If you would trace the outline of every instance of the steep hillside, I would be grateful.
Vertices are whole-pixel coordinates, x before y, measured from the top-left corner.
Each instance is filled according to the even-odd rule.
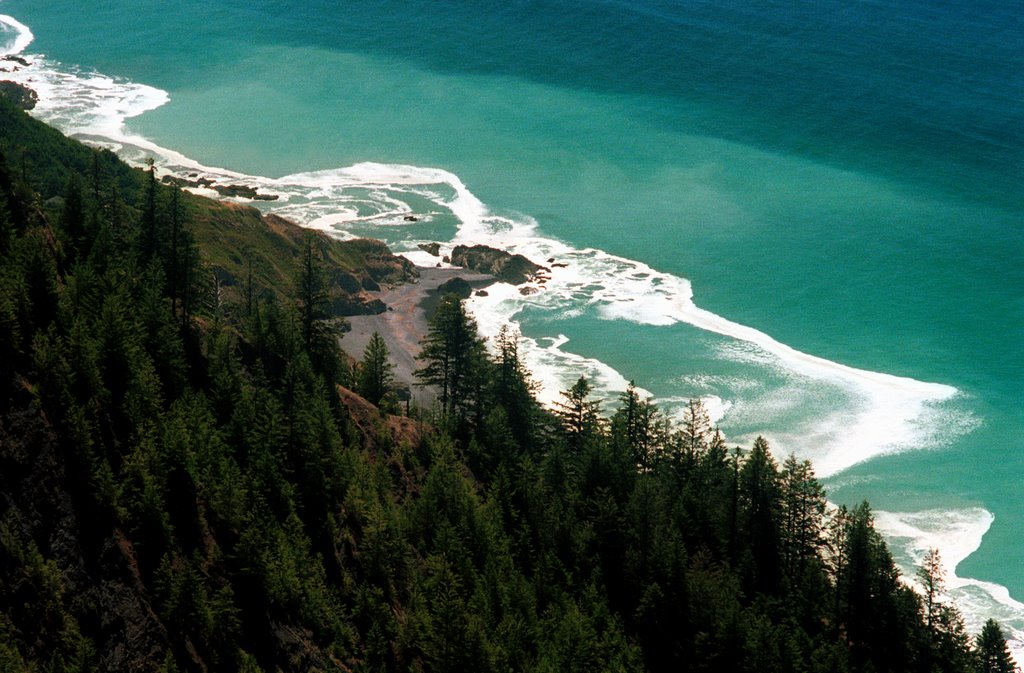
[[[490,349],[456,294],[440,296],[424,338],[417,378],[438,391],[437,405],[410,418],[387,414],[356,393],[360,390],[394,411],[387,346],[376,338],[355,372],[339,350],[338,300],[360,303],[363,288],[408,279],[413,270],[372,240],[339,243],[247,208],[187,196],[100,153],[62,139],[8,106],[0,108],[0,142],[5,156],[26,157],[24,171],[0,158],[0,672],[9,673],[113,671],[212,672],[651,672],[966,673],[1010,670],[1002,633],[993,621],[973,644],[956,610],[942,596],[942,563],[930,553],[920,573],[921,594],[902,583],[867,504],[830,511],[809,463],[790,458],[779,464],[763,437],[748,448],[728,447],[696,400],[678,425],[629,387],[608,419],[581,376],[553,412],[539,408],[513,333],[501,331]]]

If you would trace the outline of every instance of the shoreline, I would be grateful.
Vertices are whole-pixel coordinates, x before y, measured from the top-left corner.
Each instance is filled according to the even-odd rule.
[[[360,360],[367,341],[374,331],[379,331],[384,339],[395,367],[394,372],[396,384],[408,385],[417,404],[430,404],[433,397],[430,390],[416,385],[413,373],[421,364],[414,358],[420,351],[419,343],[427,331],[427,319],[432,298],[436,301],[437,293],[430,294],[446,279],[458,276],[468,279],[469,274],[458,268],[417,267],[423,275],[420,280],[404,287],[384,288],[381,292],[371,294],[381,299],[390,309],[384,313],[374,316],[354,316],[347,319],[352,328],[341,341],[341,348],[357,360]],[[448,273],[445,277],[434,283],[432,288],[427,286],[426,279],[428,272]],[[410,295],[418,295],[418,299]]]
[[[343,335],[340,343],[342,350],[357,361],[362,359],[364,349],[375,331],[384,339],[393,366],[394,383],[398,387],[408,387],[413,403],[422,407],[433,404],[434,392],[419,385],[414,373],[422,364],[416,359],[421,350],[421,343],[429,328],[429,318],[440,299],[439,286],[455,277],[465,279],[475,290],[497,282],[493,276],[472,271],[459,267],[417,267],[420,277],[415,281],[383,288],[371,294],[386,304],[387,310],[381,314],[350,316],[346,317],[351,329]]]

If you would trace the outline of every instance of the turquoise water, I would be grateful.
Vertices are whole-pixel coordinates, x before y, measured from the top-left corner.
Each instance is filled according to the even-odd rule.
[[[362,183],[332,200],[289,192],[289,215],[324,227],[331,209],[383,216],[356,222],[341,216],[338,229],[383,237],[400,247],[474,233],[572,263],[564,278],[529,302],[514,297],[474,307],[487,316],[511,316],[531,340],[534,365],[551,391],[581,368],[594,374],[607,394],[632,377],[670,410],[688,396],[705,395],[721,414],[721,427],[738,442],[764,431],[778,448],[812,457],[826,468],[831,499],[850,504],[867,497],[877,510],[914,515],[882,519],[904,564],[921,552],[911,544],[940,546],[948,559],[959,560],[983,532],[981,546],[958,565],[955,575],[1005,586],[1014,598],[1024,599],[1022,548],[1024,449],[1024,14],[1010,2],[611,2],[375,2],[179,3],[4,0],[0,10],[29,26],[36,37],[26,54],[44,53],[55,69],[78,67],[165,90],[170,102],[128,121],[128,130],[204,164],[270,178],[368,163],[444,169],[410,189],[378,165],[344,174]],[[973,618],[991,613],[1024,630],[1024,612],[969,583],[955,594]],[[481,227],[458,228],[467,221],[453,176],[490,210]],[[413,228],[387,217],[397,201],[427,221]],[[869,379],[830,363],[901,378]],[[54,114],[52,122],[74,129],[75,116]],[[810,362],[782,346],[822,359]]]

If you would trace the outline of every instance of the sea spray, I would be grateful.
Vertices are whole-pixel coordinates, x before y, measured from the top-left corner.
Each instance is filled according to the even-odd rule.
[[[11,16],[0,14],[0,56],[21,54],[34,40],[34,36],[29,28]]]

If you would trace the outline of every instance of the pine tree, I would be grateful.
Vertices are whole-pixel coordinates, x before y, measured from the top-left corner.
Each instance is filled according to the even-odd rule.
[[[147,162],[148,167],[146,184],[143,203],[142,222],[142,230],[140,236],[140,258],[145,265],[157,254],[159,245],[158,241],[157,204],[157,184],[154,161],[150,158]]]
[[[504,408],[508,425],[511,429],[520,448],[525,448],[532,442],[537,405],[534,395],[536,387],[519,354],[519,335],[510,331],[507,326],[502,325],[495,340],[496,353],[495,358],[496,370],[492,386],[492,392],[495,402]]]
[[[825,490],[815,478],[813,468],[809,460],[799,461],[792,454],[785,462],[780,475],[781,501],[781,525],[783,560],[786,572],[797,583],[801,582],[803,573],[809,562],[816,558],[824,542],[823,519],[826,507]]]
[[[592,388],[586,378],[581,376],[569,390],[560,392],[565,401],[555,402],[555,412],[561,420],[570,449],[579,449],[586,438],[594,433],[599,428],[599,402],[589,399]]]
[[[778,471],[767,442],[763,437],[758,437],[739,473],[741,529],[749,546],[751,566],[746,572],[758,591],[770,593],[777,589],[780,574],[779,539],[780,497]]]
[[[72,261],[83,255],[87,254],[87,239],[85,211],[80,183],[76,174],[72,174],[65,189],[64,204],[60,218],[60,226],[63,231],[69,251],[69,256]]]
[[[976,640],[975,656],[978,673],[1011,673],[1015,670],[1013,661],[1006,644],[1006,640],[998,623],[992,619],[988,619]]]
[[[944,571],[940,555],[937,549],[932,548],[928,550],[920,566],[915,573],[922,587],[925,610],[926,626],[930,632],[934,629],[939,599],[944,591]]]
[[[315,370],[319,373],[331,384],[338,383],[341,379],[342,372],[337,341],[341,333],[330,321],[330,309],[327,277],[316,235],[307,232],[305,238],[301,264],[297,280],[298,298],[299,338]]]
[[[357,392],[373,404],[379,405],[381,400],[390,388],[393,378],[393,371],[394,365],[390,362],[388,348],[382,336],[375,330],[364,350],[363,357],[359,368]]]
[[[712,425],[710,417],[702,401],[698,398],[692,398],[689,403],[684,413],[683,424],[680,435],[684,463],[688,466],[692,467],[707,449],[712,432]]]
[[[473,403],[474,376],[483,374],[484,344],[478,335],[476,322],[466,311],[459,297],[454,294],[447,294],[441,300],[429,322],[429,328],[418,359],[424,362],[424,366],[414,372],[423,385],[437,386],[439,393],[439,402],[443,413],[449,416],[464,418]]]
[[[660,412],[650,398],[642,400],[636,390],[635,384],[631,381],[627,388],[620,396],[620,406],[611,419],[611,431],[613,443],[617,449],[621,448],[626,451],[632,464],[642,471],[650,470],[660,449],[664,445],[667,426]]]

